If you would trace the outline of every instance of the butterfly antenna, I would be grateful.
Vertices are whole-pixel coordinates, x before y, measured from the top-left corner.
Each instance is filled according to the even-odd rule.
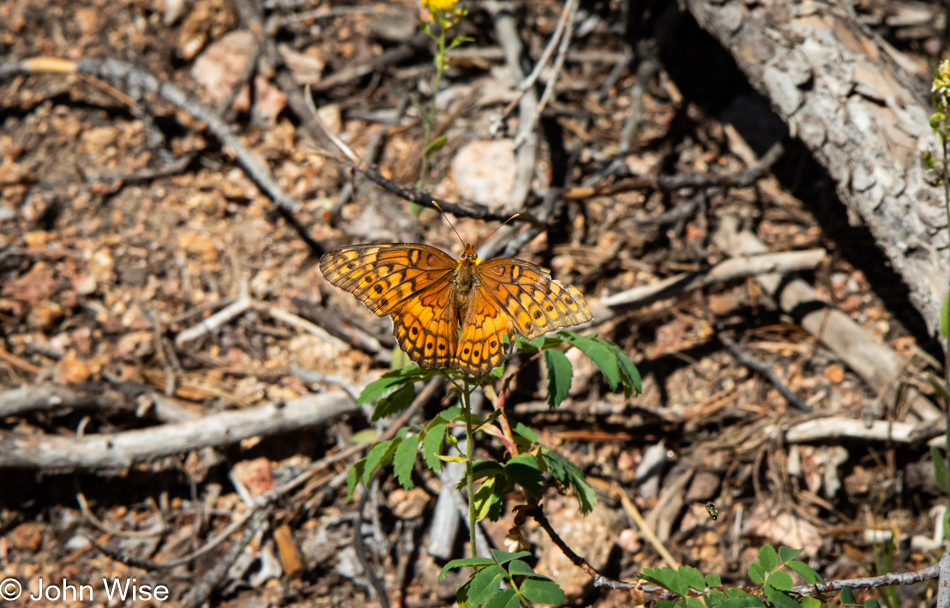
[[[447,215],[441,207],[437,202],[433,200],[432,202],[435,207],[439,210],[443,217],[453,230],[462,243],[465,245],[465,241],[457,231],[454,225],[448,217]]]
[[[476,249],[496,232],[503,226],[511,221],[516,218],[519,217],[520,213],[516,213],[510,217],[502,223],[486,236],[481,239],[476,245]]]

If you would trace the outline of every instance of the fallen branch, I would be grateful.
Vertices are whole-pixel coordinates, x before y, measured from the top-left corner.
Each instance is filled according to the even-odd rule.
[[[53,412],[68,409],[87,409],[94,408],[108,410],[124,411],[136,415],[141,415],[142,399],[148,400],[155,419],[165,422],[181,422],[198,418],[196,413],[179,405],[175,401],[155,393],[150,387],[130,382],[113,384],[97,383],[69,384],[65,385],[50,383],[23,386],[0,393],[0,418],[22,415],[33,412]]]
[[[253,436],[265,436],[315,426],[347,414],[357,409],[352,400],[343,390],[301,397],[281,403],[272,403],[240,411],[230,411],[206,416],[198,420],[127,432],[74,437],[26,435],[0,430],[0,467],[35,468],[67,468],[86,469],[121,468],[201,448],[232,444]]]
[[[595,320],[599,323],[614,317],[621,311],[648,305],[654,302],[684,294],[711,285],[745,277],[778,272],[790,272],[814,269],[825,257],[826,253],[824,249],[812,249],[808,250],[769,254],[754,255],[726,260],[706,270],[680,274],[650,285],[637,287],[603,298],[590,307]]]

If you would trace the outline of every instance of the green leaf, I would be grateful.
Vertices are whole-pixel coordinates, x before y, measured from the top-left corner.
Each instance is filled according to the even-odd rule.
[[[843,605],[859,605],[855,598],[852,590],[847,587],[842,587],[840,594],[840,600]]]
[[[508,565],[508,570],[511,575],[524,576],[538,576],[528,564],[521,560],[512,560]]]
[[[880,603],[875,599],[868,599],[864,604],[864,608],[880,608]],[[811,608],[810,605],[809,607],[805,607],[807,608]],[[816,608],[820,608],[817,605]]]
[[[368,485],[371,477],[376,470],[381,466],[385,466],[390,462],[400,440],[391,440],[378,442],[371,447],[366,457],[366,463],[362,478],[364,485]]]
[[[422,379],[427,373],[423,370],[413,364],[384,373],[379,379],[369,384],[362,390],[358,400],[358,405],[363,405],[377,401],[379,399],[390,390],[405,383]]]
[[[480,521],[487,517],[493,505],[495,497],[495,488],[498,477],[491,477],[481,484],[475,492],[473,503],[476,521]]]
[[[617,357],[601,341],[585,336],[581,336],[572,332],[565,331],[560,334],[572,345],[580,350],[594,362],[604,375],[611,387],[612,391],[616,390],[621,378]]]
[[[790,561],[798,557],[805,549],[795,549],[784,546],[781,546],[778,552],[779,558],[781,562],[786,564]]]
[[[512,552],[507,552],[496,549],[490,549],[491,553],[497,563],[502,565],[515,560],[530,556],[532,554],[528,551]]]
[[[393,457],[394,469],[394,475],[403,488],[410,489],[414,486],[411,476],[417,453],[420,441],[420,434],[414,434],[405,436],[396,450]]]
[[[470,557],[466,558],[452,560],[443,567],[438,576],[438,580],[442,580],[450,570],[466,567],[487,566],[495,563],[492,559],[481,557]]]
[[[624,388],[625,397],[629,398],[633,393],[640,394],[642,389],[642,381],[639,372],[627,354],[617,345],[608,341],[603,342],[609,350],[613,353],[617,360],[618,366],[621,373],[621,377]]]
[[[789,591],[794,585],[793,580],[789,574],[782,570],[777,570],[769,575],[766,581],[766,584],[783,591]]]
[[[427,157],[439,150],[447,143],[447,137],[443,134],[434,140],[426,147],[423,154]]]
[[[817,572],[804,562],[794,560],[786,562],[786,565],[797,573],[810,584],[825,584],[824,580]]]
[[[750,579],[758,583],[765,583],[765,572],[761,565],[757,562],[752,562],[748,567],[748,574]]]
[[[522,582],[520,590],[524,597],[533,602],[560,605],[567,601],[564,592],[558,584],[550,580],[544,580],[533,578],[529,578]]]
[[[676,602],[669,600],[661,600],[654,603],[654,608],[676,608]]]
[[[366,458],[364,457],[355,463],[349,470],[347,474],[347,500],[351,499],[357,485],[362,477],[366,462]]]
[[[371,423],[390,415],[397,413],[401,411],[410,405],[415,396],[415,390],[414,383],[409,382],[377,402],[370,417]]]
[[[689,591],[689,585],[678,571],[663,567],[656,568],[645,568],[640,577],[682,596],[688,595]]]
[[[537,458],[531,454],[521,454],[509,460],[505,466],[505,471],[509,478],[520,486],[527,495],[533,498],[540,499],[541,495],[541,488],[544,481]]]
[[[436,472],[441,472],[442,468],[442,464],[437,455],[441,454],[442,447],[447,425],[443,424],[437,424],[428,430],[423,441],[423,456],[430,469]]]
[[[801,605],[794,599],[784,592],[768,586],[765,586],[763,590],[769,602],[773,604],[777,608],[801,608]]]
[[[682,565],[677,570],[684,579],[690,588],[702,593],[705,589],[705,581],[701,572],[697,569],[690,566]]]
[[[501,589],[491,597],[485,604],[485,608],[518,608],[522,605],[516,593],[513,589]]]
[[[503,375],[505,370],[505,366],[504,365],[500,365],[500,366],[495,367],[491,370],[491,374],[497,378],[501,378]]]
[[[805,596],[800,598],[799,601],[802,607],[803,608],[821,608],[821,601],[816,598],[812,597]]]
[[[500,590],[501,581],[505,578],[506,574],[505,570],[499,566],[495,565],[489,565],[477,572],[472,579],[470,583],[467,595],[468,602],[477,606],[483,605],[495,594]]]
[[[687,597],[680,603],[685,605],[686,608],[706,608],[705,604],[700,600],[696,598],[691,597]]]
[[[588,514],[597,502],[596,493],[587,481],[582,469],[573,463],[561,457],[548,448],[541,448],[540,453],[542,461],[546,470],[551,472],[557,481],[564,485],[568,486],[573,490],[582,514]]]
[[[523,437],[528,440],[532,443],[536,443],[538,440],[537,436],[532,429],[528,427],[521,422],[517,422],[514,428],[513,427],[513,432]]]
[[[777,555],[774,548],[771,545],[767,544],[760,548],[758,553],[759,563],[765,572],[772,572],[777,566]]]
[[[721,577],[717,574],[709,574],[704,577],[705,586],[710,587],[722,587]]]
[[[375,428],[366,428],[355,433],[352,438],[353,443],[358,445],[369,444],[376,441],[378,434]]]
[[[559,350],[543,350],[543,356],[547,372],[547,400],[549,408],[554,409],[567,397],[572,383],[573,369],[571,364],[563,352]]]
[[[934,468],[935,480],[940,490],[945,494],[950,493],[950,487],[948,487],[948,483],[946,462],[940,450],[937,446],[930,446],[930,450]]]

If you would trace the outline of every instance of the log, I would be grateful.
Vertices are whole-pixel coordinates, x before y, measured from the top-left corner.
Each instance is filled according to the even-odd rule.
[[[947,222],[942,193],[928,182],[921,158],[925,151],[937,152],[939,145],[929,126],[929,116],[933,111],[928,95],[929,87],[915,80],[902,66],[906,58],[859,23],[849,3],[844,0],[818,0],[801,4],[772,0],[751,3],[740,0],[686,0],[686,5],[701,26],[717,38],[730,53],[755,88],[770,99],[775,110],[836,181],[837,193],[843,203],[867,224],[880,247],[909,287],[911,299],[933,333],[937,331],[941,306],[948,289]]]

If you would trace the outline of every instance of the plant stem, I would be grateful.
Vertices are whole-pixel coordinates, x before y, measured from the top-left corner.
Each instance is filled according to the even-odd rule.
[[[463,411],[465,416],[466,432],[466,470],[468,498],[469,534],[472,557],[477,557],[476,534],[476,518],[474,502],[474,483],[473,454],[473,429],[471,419],[472,415],[470,401],[471,394],[474,389],[466,379],[465,384],[465,388],[462,394],[463,398]]]
[[[423,112],[424,132],[424,146],[419,178],[417,185],[418,189],[423,189],[428,169],[428,149],[431,142],[433,128],[437,107],[437,97],[443,73],[446,53],[446,31],[440,26],[440,31],[438,37],[433,37],[437,44],[438,48],[434,63],[437,70],[432,82],[433,86],[432,96],[428,112]]]

